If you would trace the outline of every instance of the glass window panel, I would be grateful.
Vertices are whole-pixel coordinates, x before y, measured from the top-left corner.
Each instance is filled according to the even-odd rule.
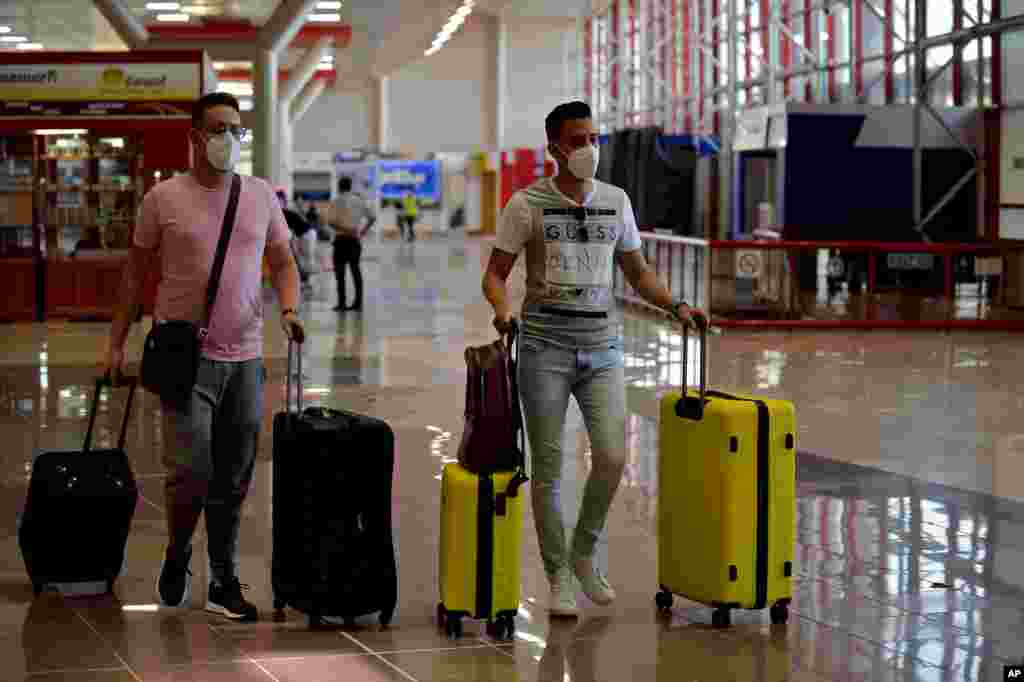
[[[790,95],[789,100],[797,102],[804,102],[806,98],[805,88],[806,80],[803,76],[798,76],[790,79]]]
[[[926,0],[927,4],[927,34],[930,36],[940,35],[952,32],[953,28],[953,17],[954,13],[953,0]]]
[[[982,76],[981,95],[981,101],[984,106],[990,106],[993,104],[991,79],[992,75],[992,61],[991,57],[992,45],[992,37],[981,39],[982,47],[982,67],[981,72]]]
[[[978,106],[981,102],[981,97],[984,91],[979,68],[983,64],[980,62],[981,40],[975,39],[966,46],[962,53],[963,66],[962,71],[963,105],[968,106]]]
[[[866,8],[862,13],[863,21],[863,54],[866,59],[875,56],[884,54],[884,26],[881,20],[872,12]]]

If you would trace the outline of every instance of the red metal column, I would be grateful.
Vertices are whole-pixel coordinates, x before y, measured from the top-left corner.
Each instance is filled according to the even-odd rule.
[[[752,78],[752,30],[751,11],[749,5],[745,9],[744,15],[745,25],[745,49],[744,53],[745,63],[745,73],[744,80],[749,82]],[[747,101],[747,107],[750,107],[750,101],[753,91],[753,86],[746,87]]]
[[[990,67],[991,71],[990,75],[991,89],[991,102],[992,106],[998,107],[1002,105],[1002,81],[1001,77],[1002,63],[1002,33],[992,37],[991,63]],[[1002,18],[1001,5],[1001,0],[991,0],[992,21]],[[997,163],[997,160],[993,159],[990,163]]]
[[[812,4],[812,0],[804,0],[804,47],[813,53],[816,52],[815,47],[821,41],[815,39],[811,12]],[[813,77],[804,76],[805,83],[804,87],[805,93],[804,102],[814,102],[813,85]]]
[[[963,105],[963,49],[958,45],[954,45],[954,57],[952,67],[952,82],[953,106],[959,107]],[[953,31],[960,31],[963,27],[963,0],[953,0]]]
[[[706,56],[703,50],[699,50],[698,65],[698,118],[701,123],[704,119],[706,102],[705,95],[706,90],[705,83]],[[711,0],[688,0],[693,3],[698,14],[698,34],[696,38],[698,45],[703,46],[703,41],[706,28],[705,23],[705,14],[703,10],[703,3]]]
[[[611,43],[613,47],[615,61],[612,63],[610,76],[611,80],[611,97],[616,103],[616,107],[620,107],[624,104],[619,100],[620,96],[619,89],[619,73],[623,42],[620,35],[620,5],[623,0],[612,0],[610,15],[612,24],[611,29]]]
[[[891,57],[894,50],[893,33],[895,28],[894,5],[894,0],[884,0],[885,21],[883,26],[884,38],[884,47],[885,65],[884,78],[885,104],[892,104],[895,98],[894,89],[894,70],[895,66]]]
[[[791,66],[791,46],[789,38],[781,31],[779,33],[779,47],[781,62],[781,67],[784,74],[790,70]],[[790,28],[790,6],[788,0],[781,0],[780,5],[780,18],[783,25],[788,29]],[[788,98],[790,93],[790,79],[788,75],[783,77],[783,94],[784,98]]]
[[[721,80],[721,70],[718,64],[722,63],[725,59],[724,55],[726,46],[722,45],[720,41],[721,33],[721,24],[718,20],[720,16],[720,0],[711,0],[712,3],[711,14],[715,21],[713,25],[712,39],[713,51],[718,63],[714,65],[712,70],[713,74],[711,89],[714,90],[718,88]],[[715,110],[712,116],[713,120],[713,132],[716,136],[721,134],[720,123],[720,113],[717,109],[717,103],[718,97],[714,97],[713,102]]]
[[[585,20],[584,35],[584,96],[586,101],[593,103],[593,70],[595,58],[593,47],[593,19],[589,17]]]
[[[828,75],[828,101],[833,102],[837,101],[836,84],[836,72],[835,65],[837,56],[836,43],[836,24],[834,14],[830,12],[826,18],[827,41]]]
[[[856,96],[864,95],[863,72],[863,27],[862,23],[863,15],[863,9],[862,2],[856,0],[853,4],[853,15],[851,18],[854,28],[854,43],[851,47],[852,63],[852,80]],[[923,2],[926,0],[918,0]]]

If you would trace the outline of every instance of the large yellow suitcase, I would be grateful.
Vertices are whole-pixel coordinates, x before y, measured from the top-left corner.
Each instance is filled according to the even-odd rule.
[[[706,390],[707,342],[705,332],[701,333],[699,394],[670,391],[661,400],[659,432],[658,567],[660,589],[655,602],[662,611],[671,609],[673,593],[714,607],[713,624],[717,627],[729,627],[731,609],[771,609],[771,621],[776,624],[786,623],[792,594],[793,559],[795,550],[795,409],[790,401],[764,399],[742,394]],[[684,368],[688,338],[684,335]]]
[[[527,479],[521,470],[479,475],[469,471],[457,463],[449,463],[443,468],[442,481],[438,623],[450,637],[461,637],[463,617],[487,620],[487,634],[497,639],[514,637],[514,616],[518,612],[520,580],[520,553],[524,496],[518,492]]]

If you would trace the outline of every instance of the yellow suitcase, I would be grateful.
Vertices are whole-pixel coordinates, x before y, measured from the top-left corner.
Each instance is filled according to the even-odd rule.
[[[673,391],[662,397],[659,423],[658,572],[661,591],[655,597],[659,610],[669,611],[674,594],[714,607],[713,624],[717,627],[729,627],[731,609],[770,609],[772,624],[782,624],[788,620],[795,547],[795,409],[792,402],[707,390],[707,332],[701,333],[700,394]],[[684,368],[688,340],[684,333]]]
[[[520,557],[524,496],[518,490],[528,480],[521,470],[479,475],[469,471],[457,463],[449,463],[443,468],[441,511],[438,624],[451,637],[461,637],[463,617],[487,620],[487,634],[495,639],[512,638],[514,634],[514,618],[518,610],[520,581]]]

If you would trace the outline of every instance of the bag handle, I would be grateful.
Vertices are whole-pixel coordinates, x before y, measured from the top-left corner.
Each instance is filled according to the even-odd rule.
[[[510,377],[511,407],[513,415],[513,425],[516,442],[517,460],[517,468],[506,490],[506,495],[510,497],[516,497],[520,486],[529,481],[526,471],[525,455],[526,443],[526,434],[522,418],[518,379],[519,346],[519,321],[512,317],[507,335],[508,369]]]
[[[91,452],[92,436],[98,409],[101,390],[105,387],[113,388],[114,384],[109,374],[96,379],[93,398],[91,406],[88,426],[83,447],[83,455]],[[123,377],[118,386],[128,385],[129,393],[124,410],[117,449],[123,451],[125,446],[127,429],[130,417],[131,408],[137,383],[137,377]]]
[[[701,404],[705,403],[707,390],[707,367],[708,363],[707,350],[707,336],[708,330],[707,325],[699,325],[700,329],[699,393],[699,397]],[[684,325],[683,332],[683,347],[682,360],[683,364],[682,383],[682,398],[684,402],[687,397],[688,340],[689,332],[689,325]]]
[[[223,219],[222,227],[208,284],[205,308],[199,331],[199,340],[204,340],[209,332],[210,320],[217,295],[229,243],[234,226],[241,188],[241,180],[239,174],[233,174],[227,207]]]
[[[298,344],[294,340],[289,340],[288,345],[288,353],[286,375],[286,383],[285,412],[290,412],[291,408],[292,368],[292,362],[293,350]],[[302,355],[300,347],[297,354],[297,380],[296,401],[298,414],[302,413],[303,386],[302,363]]]

